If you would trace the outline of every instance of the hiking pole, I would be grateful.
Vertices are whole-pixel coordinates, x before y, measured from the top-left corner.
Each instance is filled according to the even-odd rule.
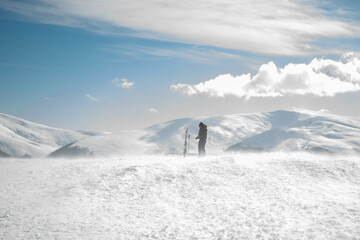
[[[187,150],[188,146],[187,147],[188,133],[188,129],[187,127],[185,134],[184,150],[183,152],[184,156],[184,158],[185,158],[187,154]]]
[[[188,149],[187,154],[190,154],[190,133],[188,136]]]

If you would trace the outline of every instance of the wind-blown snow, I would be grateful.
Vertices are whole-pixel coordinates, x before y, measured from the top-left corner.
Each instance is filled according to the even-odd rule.
[[[208,157],[201,159],[197,158],[161,157],[137,157],[90,159],[0,159],[0,238],[5,239],[346,239],[357,239],[360,235],[360,161],[358,157],[335,157],[306,154],[262,153]]]
[[[155,144],[146,142],[141,140],[140,137],[144,134],[143,131],[123,131],[122,133],[109,135],[89,137],[65,146],[55,151],[48,156],[53,157],[68,157],[91,156],[98,156],[107,157],[116,156],[137,155],[152,154],[158,151],[158,146]]]

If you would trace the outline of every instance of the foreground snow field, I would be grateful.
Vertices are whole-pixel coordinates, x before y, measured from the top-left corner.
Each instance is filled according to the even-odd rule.
[[[269,153],[267,154],[245,154],[237,155],[181,158],[172,156],[151,156],[97,159],[0,159],[0,239],[6,239],[255,239],[360,239],[360,157],[333,157],[300,153]]]

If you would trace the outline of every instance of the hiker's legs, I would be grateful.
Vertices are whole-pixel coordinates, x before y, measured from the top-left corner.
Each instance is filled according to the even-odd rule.
[[[205,148],[206,140],[200,139],[199,141],[198,148],[199,156],[205,156],[206,154]]]

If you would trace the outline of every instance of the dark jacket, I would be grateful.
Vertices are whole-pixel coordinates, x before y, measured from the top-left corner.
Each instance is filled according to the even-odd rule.
[[[200,139],[205,140],[207,139],[207,126],[204,124],[200,124],[200,126],[198,127],[200,127],[198,135],[196,138],[196,139]]]

